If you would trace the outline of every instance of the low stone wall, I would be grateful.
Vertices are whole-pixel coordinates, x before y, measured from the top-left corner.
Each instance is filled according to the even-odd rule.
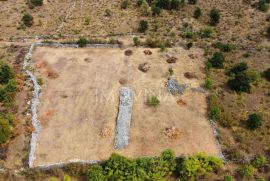
[[[120,97],[119,110],[117,120],[116,130],[115,143],[115,148],[117,149],[121,149],[127,146],[128,145],[129,137],[129,133],[131,120],[132,110],[132,89],[127,87],[122,87],[120,90]]]

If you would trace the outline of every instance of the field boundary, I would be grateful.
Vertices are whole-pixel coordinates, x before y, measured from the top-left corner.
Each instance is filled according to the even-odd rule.
[[[52,43],[43,43],[38,42],[31,44],[31,45],[24,59],[23,68],[28,76],[33,85],[33,95],[31,101],[31,105],[32,123],[34,130],[31,135],[30,148],[29,154],[28,163],[29,168],[39,168],[41,169],[60,168],[71,163],[88,164],[100,163],[103,161],[91,160],[81,160],[77,159],[69,160],[66,162],[61,162],[50,164],[42,165],[38,165],[34,166],[35,154],[37,142],[38,137],[42,128],[39,120],[38,119],[37,110],[39,103],[39,96],[41,91],[41,87],[38,83],[37,78],[31,70],[30,65],[30,60],[31,62],[33,52],[36,47],[42,47],[65,48],[79,48],[78,44],[74,44]],[[222,152],[221,146],[218,139],[217,140],[218,132],[215,124],[216,123],[211,120],[210,121],[210,126],[211,126],[219,153],[219,157],[225,160],[225,158]],[[119,44],[87,44],[86,48],[87,47],[96,48],[119,48]]]

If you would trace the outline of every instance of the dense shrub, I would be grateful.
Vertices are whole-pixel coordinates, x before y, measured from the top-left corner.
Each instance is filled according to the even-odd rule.
[[[181,180],[191,181],[196,179],[198,177],[206,174],[216,169],[220,168],[224,164],[222,159],[221,161],[221,159],[205,155],[206,154],[198,154],[198,155],[186,158],[184,158],[184,159],[180,166],[179,171]]]
[[[193,4],[193,5],[197,3],[197,0],[188,0],[188,4]]]
[[[266,79],[270,81],[270,68],[268,68],[268,69],[264,71],[263,75]]]
[[[105,175],[104,175],[102,166],[98,165],[95,165],[93,166],[89,169],[87,173],[88,181],[98,181],[105,180]]]
[[[146,31],[148,28],[148,22],[145,20],[141,20],[139,23],[138,31],[142,33]]]
[[[231,75],[234,74],[234,75],[247,71],[248,69],[247,63],[243,62],[239,63],[235,65],[229,70],[229,74]]]
[[[234,178],[232,176],[228,175],[226,177],[225,175],[223,181],[234,181]]]
[[[249,93],[251,89],[251,84],[250,86],[251,82],[250,79],[247,73],[245,72],[241,72],[243,73],[239,73],[233,78],[228,81],[228,86],[233,90],[239,92],[247,92]]]
[[[85,47],[86,46],[88,42],[86,38],[82,37],[80,37],[77,43],[78,43],[79,47]]]
[[[8,64],[1,62],[0,63],[0,84],[6,84],[10,81],[9,80],[14,78],[15,77],[14,72],[13,72]]]
[[[254,174],[256,170],[252,165],[245,165],[241,167],[239,171],[240,176],[243,178],[249,179],[249,178],[253,177]]]
[[[270,39],[270,26],[268,26],[266,31],[268,39],[269,37]]]
[[[265,156],[261,155],[257,155],[251,162],[251,165],[255,167],[255,168],[259,168],[263,167],[266,163],[266,159]]]
[[[214,56],[210,59],[209,60],[210,63],[212,67],[217,68],[223,68],[224,66],[225,59],[223,54],[220,52],[216,52],[212,55]]]
[[[129,159],[117,154],[112,154],[109,160],[105,163],[103,167],[97,165],[92,167],[88,170],[87,175],[89,181],[112,180],[163,180],[165,176],[171,175],[175,169],[176,165],[176,158],[174,152],[170,150],[167,150],[162,153],[160,157],[152,158],[147,158]]]
[[[236,48],[235,45],[227,43],[225,44],[221,42],[218,42],[214,44],[215,49],[216,48],[218,48],[223,52],[230,52],[234,49]]]
[[[269,5],[266,0],[259,0],[258,4],[258,8],[259,10],[264,12],[268,11],[269,7]]]
[[[161,9],[159,7],[155,6],[154,6],[150,9],[152,9],[152,15],[155,16],[159,16],[161,12]]]
[[[213,80],[209,78],[206,78],[205,81],[205,88],[209,90],[212,88],[213,84]]]
[[[187,49],[190,49],[193,45],[193,43],[192,42],[188,42],[186,45]]]
[[[258,128],[262,126],[262,120],[263,122],[262,117],[260,114],[254,113],[250,115],[249,116],[249,117],[246,122],[248,128],[252,130],[256,130]]]
[[[184,0],[157,0],[156,5],[158,7],[162,9],[170,10],[174,9],[176,10],[183,6],[184,6],[185,2]]]
[[[201,30],[200,31],[200,37],[203,38],[210,38],[212,33],[213,33],[213,32],[212,28],[205,28]]]
[[[0,144],[5,143],[10,136],[11,134],[11,130],[8,120],[7,120],[0,116]]]
[[[215,26],[219,23],[220,19],[220,14],[219,10],[214,8],[214,9],[211,10],[210,15],[210,24],[214,26]]]
[[[33,16],[27,13],[23,15],[22,19],[21,19],[24,25],[28,27],[31,27],[33,24]]]
[[[159,99],[155,96],[149,96],[147,100],[147,104],[150,106],[157,107],[160,103]]]
[[[176,10],[180,8],[181,6],[181,1],[179,0],[171,0],[171,9],[175,9]]]
[[[30,3],[35,6],[42,6],[43,4],[43,0],[30,0]]]
[[[123,0],[121,4],[121,8],[123,9],[127,9],[129,4],[129,1],[127,0]]]
[[[194,10],[193,17],[197,19],[201,17],[202,13],[200,8],[198,7]]]

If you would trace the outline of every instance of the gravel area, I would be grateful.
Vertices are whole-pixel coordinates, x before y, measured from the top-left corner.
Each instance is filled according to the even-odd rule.
[[[187,87],[187,85],[183,84],[179,84],[176,79],[172,78],[169,78],[167,82],[166,83],[167,90],[172,94],[174,95],[177,94],[183,94]]]
[[[129,132],[131,120],[132,110],[132,89],[127,87],[122,87],[120,90],[120,99],[118,116],[117,121],[116,129],[115,144],[115,148],[117,149],[121,149],[127,146],[128,145],[129,137]]]

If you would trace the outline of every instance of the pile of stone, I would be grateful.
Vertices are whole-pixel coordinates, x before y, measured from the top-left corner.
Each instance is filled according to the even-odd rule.
[[[173,56],[172,56],[167,59],[167,63],[176,63],[177,58]]]
[[[139,64],[138,69],[143,72],[147,72],[150,68],[150,65],[147,63],[141,63],[143,64]]]
[[[179,128],[173,127],[168,127],[170,128],[165,128],[165,131],[164,129],[163,134],[167,137],[171,139],[179,139],[181,133]]]
[[[177,80],[173,78],[169,78],[167,82],[166,81],[166,85],[168,92],[169,92],[174,95],[179,94],[183,94],[187,87],[187,85],[185,84],[179,84]]]
[[[144,50],[144,54],[147,55],[151,55],[153,53],[149,50]]]
[[[120,90],[120,97],[119,110],[117,120],[116,130],[115,143],[115,148],[117,149],[121,149],[125,148],[128,144],[129,138],[129,132],[131,120],[132,110],[132,89],[127,87],[122,87]]]

